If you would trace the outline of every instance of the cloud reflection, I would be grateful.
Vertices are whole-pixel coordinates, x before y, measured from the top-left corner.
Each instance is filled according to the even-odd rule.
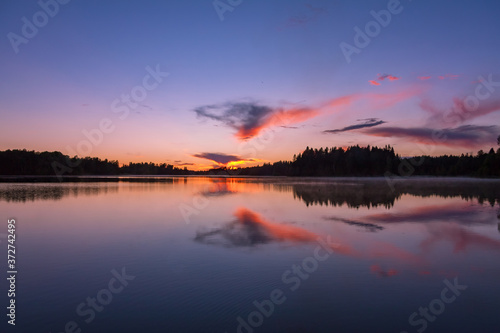
[[[275,242],[308,243],[316,242],[320,236],[303,228],[268,221],[258,214],[246,208],[238,208],[234,214],[237,219],[220,228],[205,232],[198,232],[194,241],[210,244],[220,245],[230,247],[248,247]],[[354,251],[349,247],[338,242],[330,243],[330,247],[336,252],[344,254],[354,254]]]

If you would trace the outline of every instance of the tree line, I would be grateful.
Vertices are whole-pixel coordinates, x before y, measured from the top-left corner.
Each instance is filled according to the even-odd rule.
[[[308,147],[301,153],[294,156],[292,161],[281,161],[271,164],[265,164],[261,166],[240,169],[239,175],[246,175],[261,176],[265,175],[282,176],[322,176],[326,177],[343,176],[409,176],[413,175],[428,176],[459,176],[482,177],[500,177],[500,148],[495,152],[492,147],[487,154],[481,150],[475,155],[470,154],[435,156],[400,157],[390,145],[383,148],[351,146],[345,149],[338,147],[314,149]]]
[[[195,172],[186,169],[182,169],[165,163],[161,164],[149,163],[130,163],[126,165],[120,166],[118,161],[105,159],[104,160],[94,157],[70,157],[59,152],[41,152],[29,151],[25,150],[12,150],[0,151],[0,175],[41,175],[45,176],[56,175],[62,170],[64,174],[70,176],[93,175],[119,175],[123,174],[140,175],[183,175],[192,174]]]
[[[345,148],[339,147],[313,149],[308,147],[302,152],[293,156],[292,161],[280,161],[273,163],[266,163],[259,166],[234,169],[218,168],[205,171],[194,171],[164,163],[160,164],[152,163],[131,163],[120,166],[118,161],[114,160],[101,159],[94,157],[70,157],[59,152],[39,152],[23,150],[12,150],[0,151],[0,175],[57,175],[57,171],[65,167],[65,175],[73,176],[86,175],[224,175],[241,176],[245,175],[254,176],[318,176],[322,177],[351,176],[421,175],[438,176],[500,177],[500,147],[496,152],[492,147],[487,153],[481,150],[476,155],[470,154],[434,156],[400,157],[390,145],[382,148],[374,147],[361,147],[357,145]],[[412,165],[410,173],[404,166]]]

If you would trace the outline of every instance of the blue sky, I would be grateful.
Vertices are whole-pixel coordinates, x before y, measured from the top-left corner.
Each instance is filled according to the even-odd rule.
[[[218,161],[196,157],[205,153],[230,155],[249,164],[286,159],[308,146],[344,146],[359,144],[393,145],[400,154],[407,155],[426,150],[432,154],[471,152],[494,146],[498,134],[500,83],[500,46],[496,37],[500,31],[499,4],[494,1],[328,1],[324,0],[240,1],[90,1],[72,0],[65,4],[41,0],[51,10],[57,5],[59,11],[38,28],[36,35],[13,47],[12,33],[23,39],[23,16],[31,23],[42,9],[38,2],[6,0],[0,6],[0,31],[4,36],[0,45],[0,74],[3,79],[0,85],[0,149],[58,150],[64,152],[128,161],[150,161],[192,165],[199,168],[209,167]],[[110,108],[113,101],[142,85],[148,66],[169,73],[123,120]],[[374,19],[370,11],[386,11],[392,6],[399,9],[370,41],[347,61],[340,47],[341,42],[355,46],[355,26],[365,32],[365,25]],[[111,119],[114,130],[95,134],[102,119]],[[489,93],[477,106],[464,108],[463,100],[473,101],[479,88],[481,96]],[[434,141],[426,129],[447,131],[447,140]],[[213,3],[233,9],[223,12],[221,21]],[[95,133],[94,143],[81,132]],[[479,76],[491,83],[481,87]],[[459,118],[448,116],[458,111]],[[353,130],[338,131],[355,125]]]

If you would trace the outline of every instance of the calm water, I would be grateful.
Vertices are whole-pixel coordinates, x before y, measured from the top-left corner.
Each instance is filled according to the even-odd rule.
[[[7,218],[15,217],[17,238],[16,331],[21,332],[136,332],[453,332],[498,332],[500,325],[500,243],[499,220],[500,181],[424,179],[394,183],[392,189],[384,180],[255,178],[163,178],[161,182],[109,182],[46,184],[0,184],[0,211],[4,222],[0,230],[2,252],[6,254]],[[2,279],[3,310],[8,302],[6,280]],[[6,255],[2,254],[2,275],[6,275]],[[7,327],[4,313],[1,327]]]

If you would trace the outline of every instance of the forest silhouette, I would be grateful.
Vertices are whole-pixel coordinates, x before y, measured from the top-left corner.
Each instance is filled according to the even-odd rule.
[[[359,176],[363,177],[388,176],[459,176],[482,177],[500,177],[500,148],[496,151],[492,148],[487,152],[480,151],[474,155],[470,154],[433,156],[402,157],[396,154],[390,145],[383,148],[351,146],[347,148],[338,147],[313,149],[308,147],[302,152],[293,156],[292,161],[280,161],[273,163],[266,163],[260,166],[240,168],[228,168],[224,166],[205,171],[195,171],[177,167],[167,163],[158,164],[150,162],[132,163],[120,166],[119,161],[89,157],[70,157],[59,152],[39,152],[23,150],[12,150],[0,151],[0,175],[7,176],[61,176],[124,175],[215,175],[238,176],[283,176],[334,177]]]

